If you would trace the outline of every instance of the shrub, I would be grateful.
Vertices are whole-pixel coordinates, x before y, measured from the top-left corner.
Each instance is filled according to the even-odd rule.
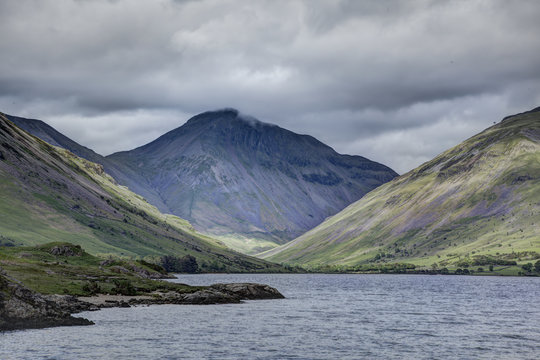
[[[85,293],[89,295],[93,295],[101,293],[101,289],[99,285],[96,281],[89,281],[91,282],[87,282],[83,285],[82,289]]]
[[[532,263],[528,263],[523,265],[522,266],[521,268],[527,272],[531,272],[533,268],[533,264]]]
[[[132,296],[137,294],[136,290],[132,284],[129,280],[114,280],[114,283],[115,287],[111,290],[112,294],[125,295]]]
[[[490,256],[482,255],[478,255],[474,257],[472,264],[472,265],[476,266],[497,265],[507,266],[516,265],[516,261],[511,260],[507,260],[499,258],[495,258]]]
[[[161,257],[161,266],[168,272],[192,273],[196,273],[199,269],[198,264],[195,257],[191,256],[192,255],[187,255],[183,257],[177,257],[170,255],[165,256]]]
[[[158,272],[162,273],[166,273],[166,270],[161,266],[160,265],[148,262],[142,259],[136,261],[138,262],[138,263],[151,269]]]

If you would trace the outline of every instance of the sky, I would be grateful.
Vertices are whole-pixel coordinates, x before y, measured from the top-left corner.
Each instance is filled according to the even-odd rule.
[[[76,141],[104,155],[142,145],[183,124],[192,116],[205,111],[231,107],[265,122],[273,123],[298,133],[312,135],[341,153],[361,155],[389,166],[399,173],[406,172],[509,115],[529,110],[540,105],[540,0],[446,1],[348,0],[262,1],[214,0],[192,1],[164,0],[143,1],[119,0],[0,0],[0,111],[13,115],[41,119]]]

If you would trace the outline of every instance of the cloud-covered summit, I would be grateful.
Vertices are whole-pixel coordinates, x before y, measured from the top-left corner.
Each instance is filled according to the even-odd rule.
[[[130,1],[20,0],[0,3],[0,45],[3,51],[0,66],[0,110],[11,114],[43,119],[76,140],[104,154],[136,147],[182,124],[192,115],[217,108],[234,107],[263,121],[273,123],[297,132],[313,135],[341,152],[363,155],[404,172],[507,115],[540,105],[540,46],[536,36],[540,31],[540,4],[536,1],[253,1],[214,0],[198,1]]]

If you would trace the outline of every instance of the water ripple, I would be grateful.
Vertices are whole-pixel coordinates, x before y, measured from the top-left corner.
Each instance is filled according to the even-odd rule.
[[[224,359],[347,359],[370,358],[403,359],[464,358],[484,359],[501,358],[524,359],[540,358],[540,309],[534,306],[540,296],[540,278],[488,278],[443,276],[335,275],[209,275],[183,276],[177,281],[195,285],[234,281],[267,283],[281,290],[288,298],[283,300],[249,301],[240,305],[179,306],[169,305],[106,310],[82,314],[96,322],[96,326],[20,331],[0,334],[0,359]]]

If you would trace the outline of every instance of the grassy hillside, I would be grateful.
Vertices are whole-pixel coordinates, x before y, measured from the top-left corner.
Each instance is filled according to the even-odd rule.
[[[290,243],[262,254],[262,257],[273,261],[318,266],[326,264],[356,265],[370,263],[387,263],[406,262],[424,266],[445,267],[469,263],[484,256],[501,259],[514,259],[519,263],[528,259],[535,259],[540,251],[540,112],[533,111],[508,118],[406,174],[376,189],[323,223]]]
[[[278,269],[275,265],[230,251],[222,243],[196,233],[188,222],[175,216],[162,214],[142,198],[116,183],[111,177],[104,172],[102,166],[80,158],[65,149],[54,147],[20,129],[0,114],[0,245],[9,246],[36,245],[54,241],[65,241],[82,246],[95,256],[111,254],[132,257],[155,257],[167,254],[180,256],[191,255],[196,258],[203,271],[272,271]]]
[[[117,260],[104,260],[86,253],[80,246],[67,243],[56,242],[30,247],[0,247],[0,264],[4,273],[23,283],[29,288],[42,294],[65,294],[81,296],[91,295],[95,292],[106,293],[113,293],[131,291],[144,293],[159,289],[166,290],[174,289],[174,284],[167,282],[158,282],[150,279],[159,278],[164,275],[143,261]],[[182,286],[178,289],[188,292],[197,291],[196,287]],[[123,284],[129,283],[129,289],[118,288],[120,280]],[[54,249],[61,249],[69,253],[55,253]]]

